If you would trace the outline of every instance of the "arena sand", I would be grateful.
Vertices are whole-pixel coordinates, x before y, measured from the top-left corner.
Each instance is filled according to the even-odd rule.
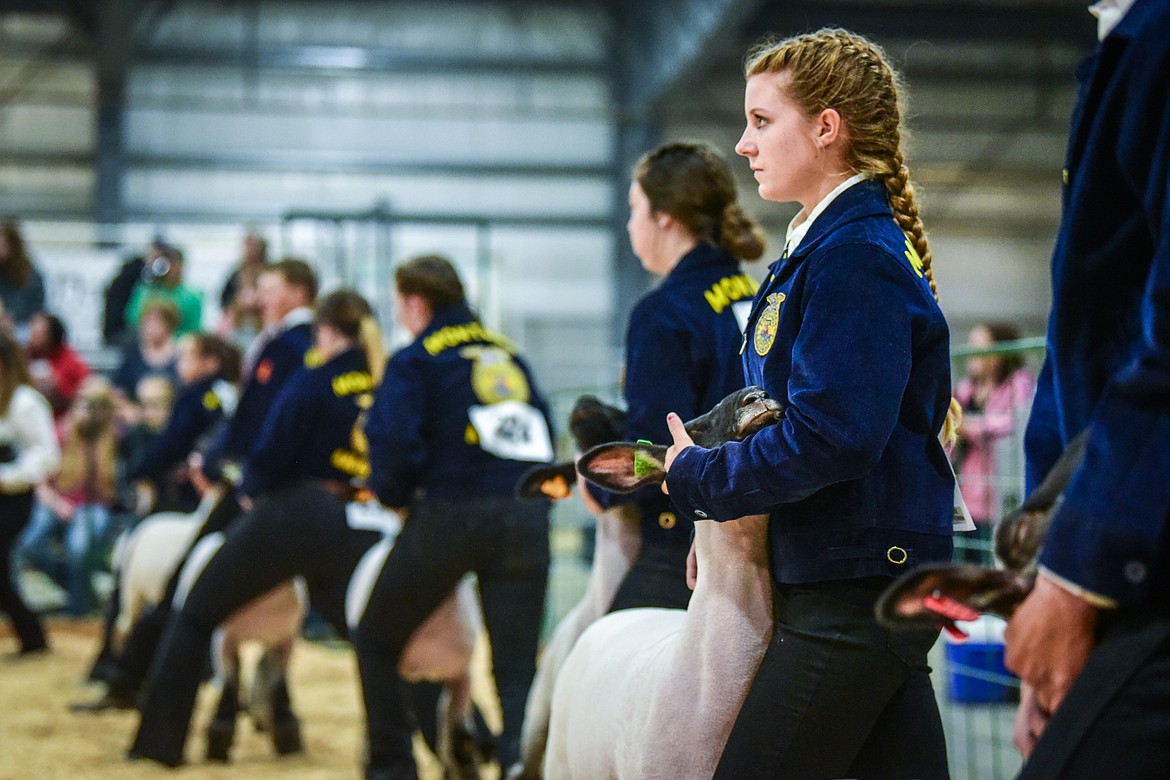
[[[136,713],[115,711],[93,715],[79,715],[68,712],[68,703],[93,697],[98,690],[81,682],[97,648],[98,627],[91,621],[49,621],[52,653],[27,659],[0,661],[0,780],[136,780],[161,777],[188,780],[350,780],[360,777],[362,719],[354,656],[345,644],[301,643],[294,654],[291,669],[291,694],[302,724],[306,753],[290,757],[275,757],[270,742],[241,719],[230,765],[203,763],[203,730],[212,712],[215,690],[206,684],[201,691],[187,748],[188,765],[172,772],[150,763],[127,763],[123,758],[137,723]],[[476,654],[473,694],[493,727],[499,728],[498,702],[486,675],[487,653],[482,647]],[[422,780],[436,780],[443,775],[419,739],[415,742]],[[0,623],[0,653],[9,653],[16,646],[7,623]],[[495,769],[484,773],[485,780],[497,778]]]

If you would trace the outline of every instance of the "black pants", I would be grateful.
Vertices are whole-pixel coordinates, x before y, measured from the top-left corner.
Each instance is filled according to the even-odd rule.
[[[151,670],[139,728],[130,752],[170,765],[180,764],[208,645],[215,629],[236,609],[297,574],[306,579],[314,608],[343,635],[345,631],[345,594],[350,575],[363,553],[381,537],[373,531],[354,531],[346,525],[344,505],[316,484],[307,483],[274,494],[253,511],[238,518],[227,531],[221,545],[191,585],[179,610],[173,611]]]
[[[848,777],[860,780],[913,778],[928,780],[948,777],[945,742],[939,713],[929,677],[926,655],[936,638],[936,632],[893,633],[876,624],[872,605],[888,580],[874,579],[776,587],[776,631],[739,714],[715,774],[715,778],[784,778],[788,780],[816,780]]]
[[[11,565],[14,546],[30,519],[33,502],[32,491],[14,495],[0,495],[0,611],[9,614],[23,653],[47,647],[45,634],[39,618],[25,603],[20,594]]]
[[[1102,613],[1100,641],[1077,680],[1050,721],[1019,776],[1021,780],[1085,780],[1112,777],[1134,780],[1163,780],[1170,776],[1170,618],[1164,616]]]
[[[644,539],[641,551],[620,585],[609,610],[611,612],[629,608],[650,607],[687,609],[692,593],[686,583],[686,561],[690,545],[648,544]]]
[[[211,511],[170,578],[163,594],[158,603],[144,611],[132,625],[121,650],[113,659],[106,672],[109,692],[125,699],[132,699],[138,695],[150,669],[151,664],[171,612],[171,605],[178,587],[179,575],[190,552],[198,542],[209,534],[223,531],[239,514],[241,510],[234,492],[230,487],[225,490],[224,496]]]
[[[373,587],[366,609],[352,635],[360,669],[367,718],[368,744],[367,777],[410,778],[416,775],[411,743],[413,729],[396,663],[412,633],[453,590],[468,571],[476,572],[485,622],[491,644],[494,673],[505,722],[498,749],[501,766],[508,767],[518,759],[520,728],[529,687],[533,679],[547,583],[549,562],[548,509],[546,502],[523,502],[506,497],[459,501],[424,500],[414,508]]]

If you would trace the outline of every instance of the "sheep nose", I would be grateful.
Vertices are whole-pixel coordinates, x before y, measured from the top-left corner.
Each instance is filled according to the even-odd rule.
[[[762,400],[762,393],[759,391],[754,391],[745,395],[743,400],[745,404],[755,403]]]

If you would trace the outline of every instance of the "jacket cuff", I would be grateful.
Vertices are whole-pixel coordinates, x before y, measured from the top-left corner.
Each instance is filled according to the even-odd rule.
[[[1050,526],[1039,561],[1042,569],[1049,573],[1057,584],[1069,584],[1077,595],[1088,594],[1114,606],[1128,608],[1141,608],[1149,602],[1158,551],[1150,548],[1138,539],[1119,534],[1084,507],[1072,505],[1066,500],[1058,508]]]

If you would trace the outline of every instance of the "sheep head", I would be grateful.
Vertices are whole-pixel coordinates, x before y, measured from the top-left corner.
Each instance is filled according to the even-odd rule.
[[[646,442],[613,442],[594,447],[583,454],[577,462],[578,471],[588,480],[612,492],[627,493],[649,485],[662,484],[666,473],[664,463],[667,447]],[[737,391],[724,398],[710,411],[685,424],[685,428],[697,445],[708,448],[730,441],[740,441],[781,419],[783,415],[782,407],[761,388],[752,386]]]

